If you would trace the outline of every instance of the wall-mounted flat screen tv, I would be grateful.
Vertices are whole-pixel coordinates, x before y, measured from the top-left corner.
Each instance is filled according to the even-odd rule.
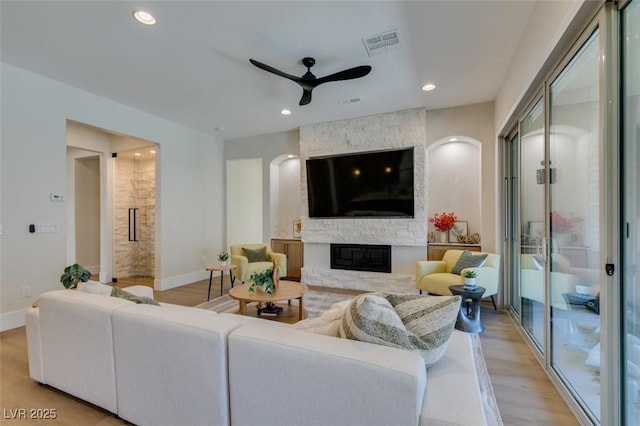
[[[310,158],[306,160],[309,214],[309,218],[333,218],[356,217],[389,218],[405,218],[414,217],[414,148],[371,152]]]

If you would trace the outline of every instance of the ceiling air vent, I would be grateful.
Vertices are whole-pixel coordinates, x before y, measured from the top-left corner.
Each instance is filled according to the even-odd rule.
[[[385,52],[391,49],[396,49],[400,47],[399,30],[394,30],[362,38],[369,57]]]

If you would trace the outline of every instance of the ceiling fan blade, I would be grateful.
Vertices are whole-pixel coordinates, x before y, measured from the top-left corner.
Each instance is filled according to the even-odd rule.
[[[303,88],[303,94],[301,99],[300,100],[299,105],[301,106],[306,105],[310,103],[312,98],[312,88]]]
[[[346,80],[360,78],[365,76],[370,73],[372,67],[367,65],[363,65],[345,70],[326,76],[316,79],[314,86],[324,83],[328,82]]]
[[[250,62],[257,67],[266,71],[280,76],[291,80],[299,84],[301,83],[300,77],[288,74],[275,68],[255,60],[251,59],[250,58]]]

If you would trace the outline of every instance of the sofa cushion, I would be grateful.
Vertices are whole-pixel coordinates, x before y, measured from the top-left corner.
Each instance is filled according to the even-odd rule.
[[[242,250],[243,255],[247,258],[249,263],[270,261],[268,260],[266,246],[259,248],[255,249],[251,249],[243,247]]]
[[[488,254],[473,255],[469,250],[465,250],[458,259],[458,260],[450,272],[454,274],[460,275],[463,269],[467,268],[476,267],[481,267],[485,262],[487,258]]]
[[[148,297],[141,296],[137,296],[122,289],[116,286],[112,287],[111,296],[131,301],[137,304],[147,304],[151,305],[160,306],[160,304],[153,299]]]
[[[445,352],[455,324],[460,305],[461,298],[457,296],[436,297],[385,293],[373,293],[359,296],[354,299],[346,310],[339,328],[339,336],[351,339],[411,350],[417,352],[424,360],[427,368],[437,362]]]

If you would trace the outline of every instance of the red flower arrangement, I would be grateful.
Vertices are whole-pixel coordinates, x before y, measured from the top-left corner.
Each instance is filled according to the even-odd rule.
[[[575,224],[583,221],[582,217],[572,215],[568,216],[565,216],[560,213],[556,211],[552,211],[550,215],[550,220],[551,228],[552,232],[563,233],[571,233]]]
[[[442,232],[446,232],[454,228],[457,219],[456,215],[452,212],[448,213],[445,212],[441,213],[436,213],[433,217],[429,218],[429,222],[433,223],[437,231]]]

